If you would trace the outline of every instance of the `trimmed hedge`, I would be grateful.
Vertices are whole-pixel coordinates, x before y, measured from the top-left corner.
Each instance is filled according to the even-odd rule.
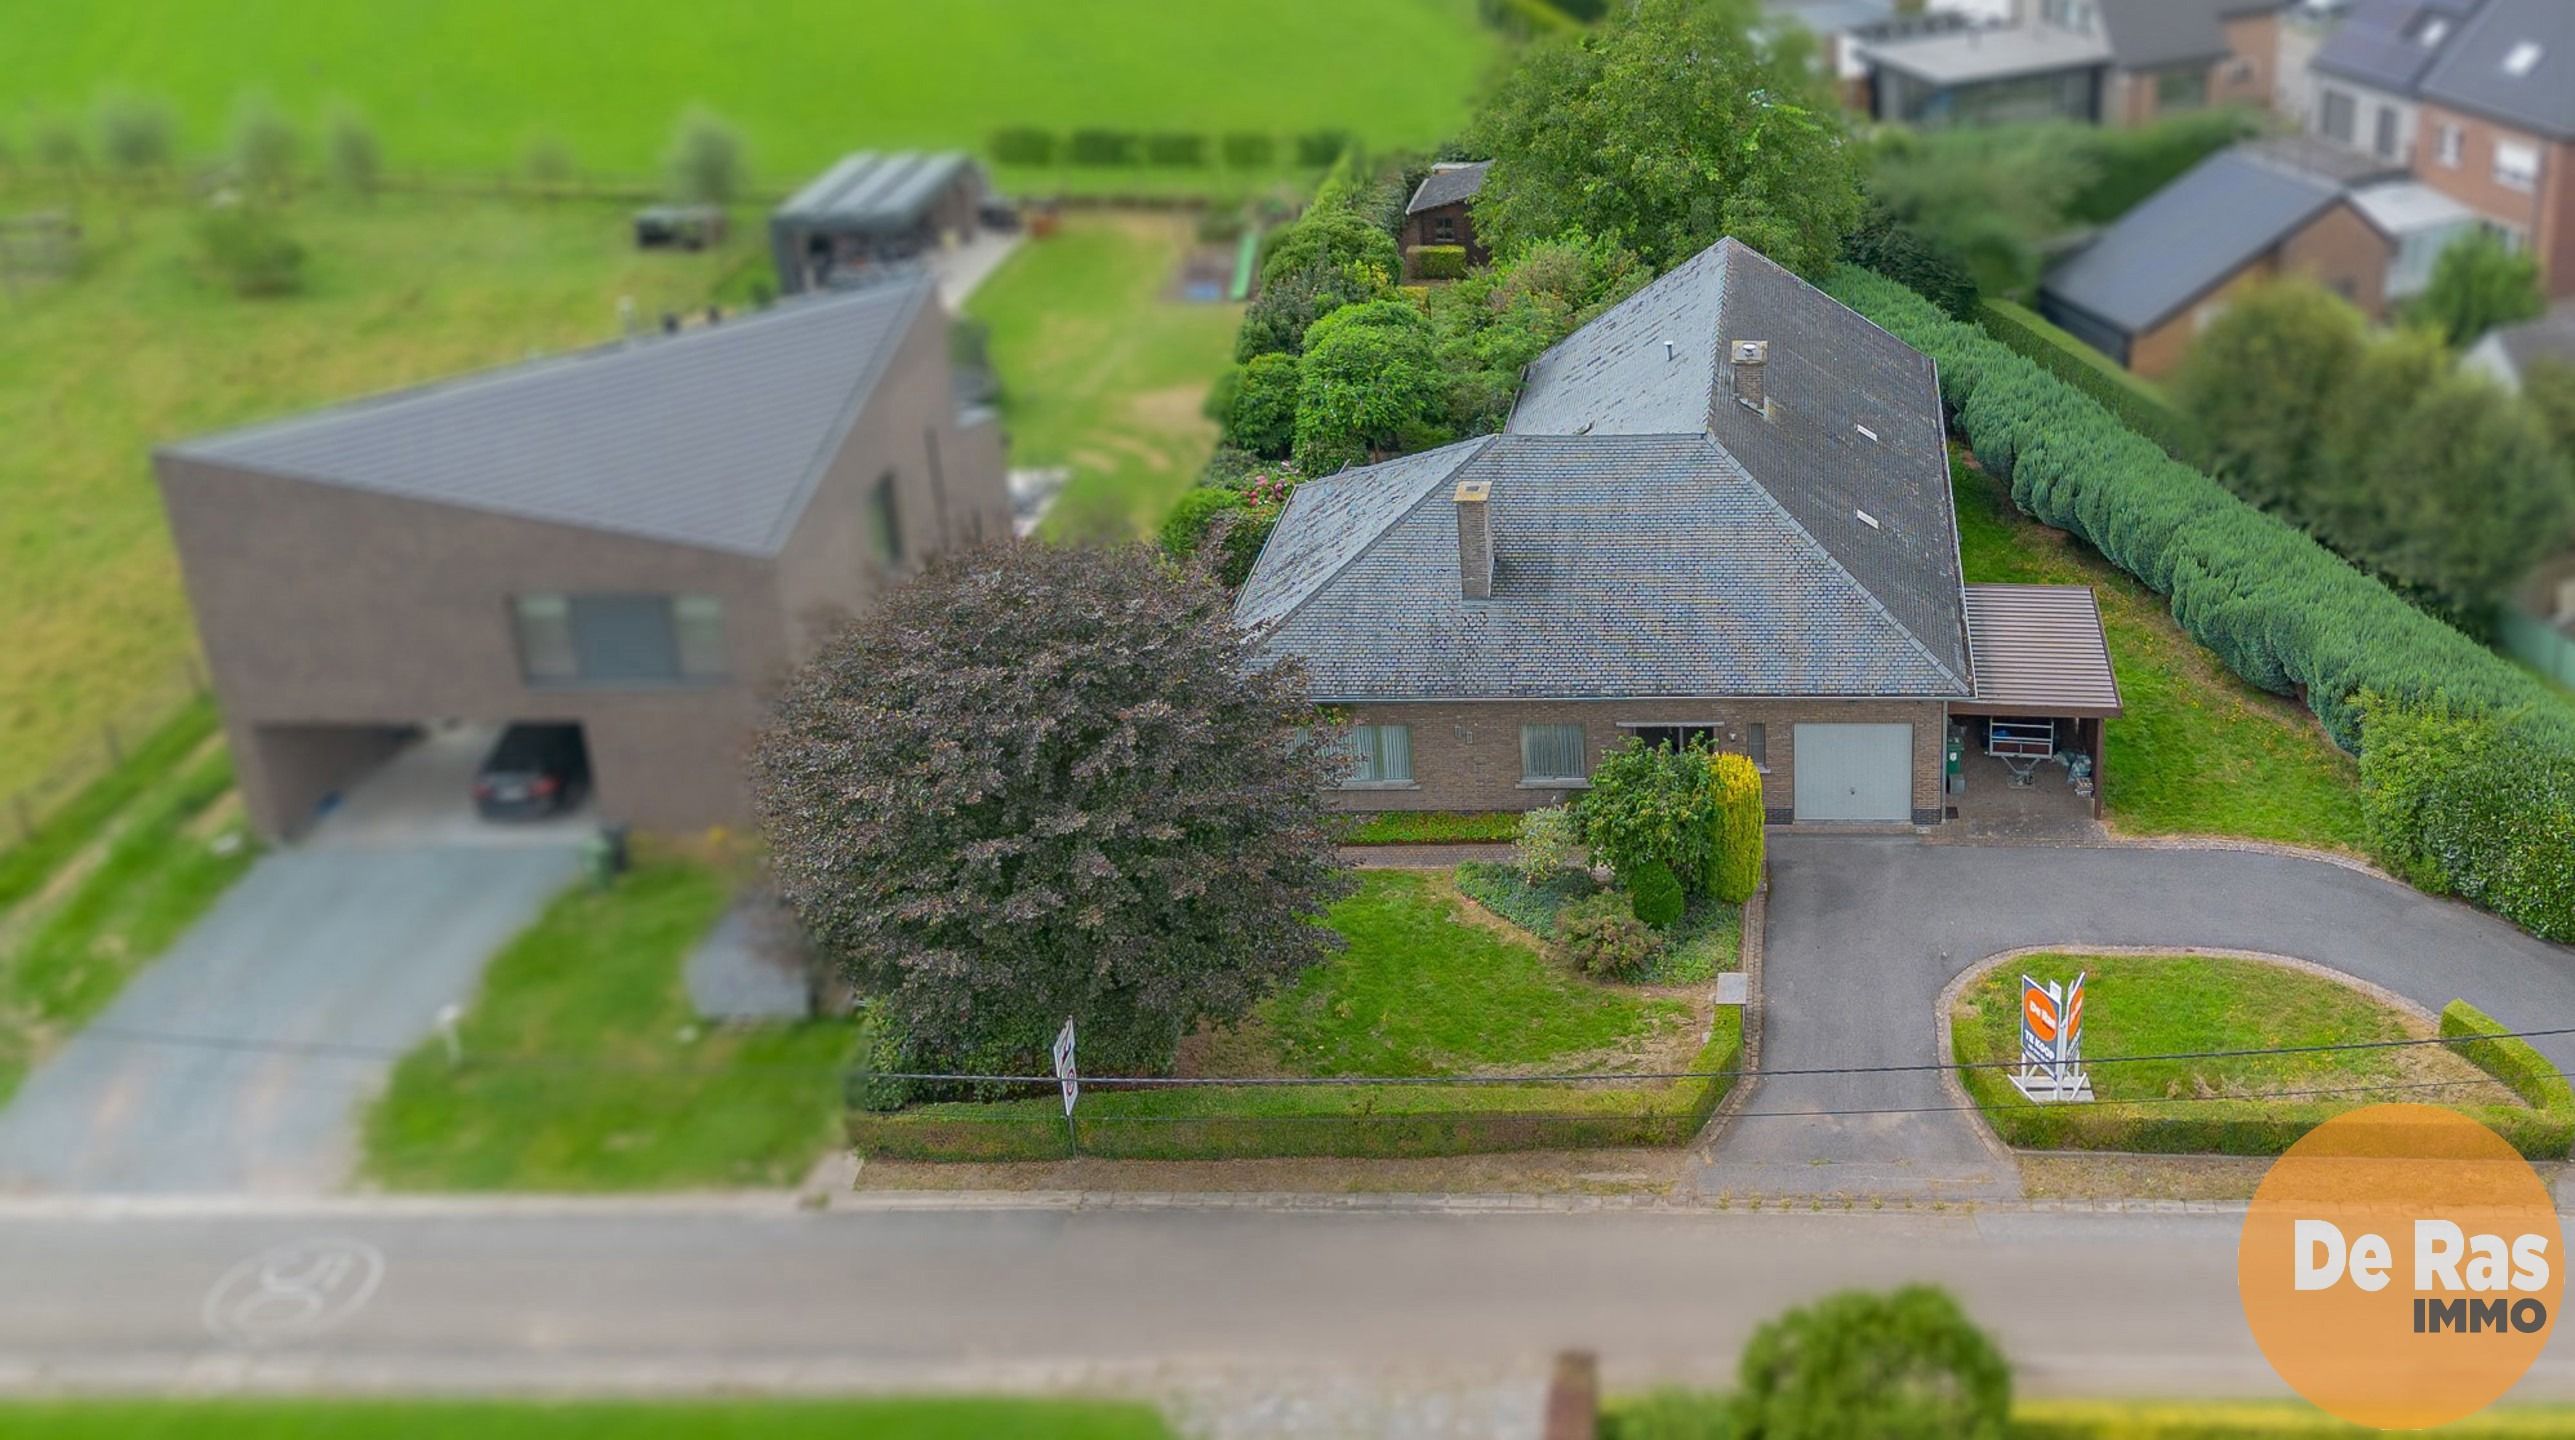
[[[2006,481],[2018,508],[2081,539],[2169,600],[2176,622],[2239,676],[2264,689],[2304,700],[2338,744],[2363,756],[2367,696],[2404,708],[2488,718],[2503,726],[2512,764],[2554,790],[2535,812],[2507,805],[2508,788],[2477,781],[2489,813],[2564,815],[2575,774],[2575,709],[2533,676],[2414,607],[2300,532],[2242,502],[2205,474],[2172,459],[2090,396],[1976,327],[1951,320],[1930,303],[1882,277],[1846,266],[1828,288],[1840,299],[1938,362],[1944,399],[1980,463]],[[2575,938],[2575,839],[2559,830],[2496,836],[2510,843],[2450,847],[2444,856],[2449,886],[2550,938]],[[2440,850],[2429,807],[2393,808],[2407,829],[2382,832],[2381,847],[2399,857]]]
[[[2392,872],[2434,894],[2455,894],[2510,918],[2539,936],[2575,941],[2575,754],[2525,737],[2521,717],[2476,716],[2441,706],[2406,707],[2364,696],[2365,746],[2361,766],[2363,815],[2372,849]]]
[[[1748,756],[1724,752],[1709,758],[1715,810],[1713,848],[1705,889],[1713,896],[1729,904],[1742,905],[1759,887],[1764,866],[1766,812],[1760,773]]]
[[[1735,1083],[1731,1073],[1684,1081],[1633,1083],[1608,1079],[1597,1085],[1316,1086],[1263,1089],[1099,1090],[1087,1083],[1077,1115],[1081,1155],[1133,1159],[1234,1159],[1276,1157],[1420,1157],[1527,1150],[1687,1145]],[[852,1111],[846,1121],[850,1143],[864,1157],[931,1161],[1028,1161],[1066,1159],[1071,1153],[1060,1101],[1050,1089],[1042,1098],[986,1104],[942,1103],[886,1114]],[[1710,1038],[1689,1066],[1694,1073],[1732,1072],[1741,1058],[1740,1012],[1722,1007]]]
[[[1990,335],[2094,399],[2131,428],[2155,442],[2176,460],[2197,466],[2204,454],[2204,438],[2191,420],[2105,356],[2031,310],[2005,299],[1985,299],[1978,320]]]
[[[2444,1040],[2458,1041],[2449,1048],[2490,1075],[2535,1108],[2575,1117],[2575,1085],[2524,1039],[2510,1038],[2508,1028],[2464,1000],[2453,1000],[2440,1014],[2439,1033]]]
[[[1468,272],[1467,250],[1461,245],[1416,245],[1407,252],[1413,275],[1425,280],[1451,280],[1461,278]]]

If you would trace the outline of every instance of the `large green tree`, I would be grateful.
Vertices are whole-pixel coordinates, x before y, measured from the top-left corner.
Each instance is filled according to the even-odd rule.
[[[1505,75],[1472,125],[1472,142],[1494,162],[1473,208],[1479,231],[1504,251],[1576,229],[1623,244],[1663,269],[1729,234],[1809,276],[1829,271],[1862,207],[1855,159],[1814,60],[1813,39],[1797,26],[1766,27],[1753,0],[1634,0],[1616,7],[1600,27],[1536,43]]]
[[[911,1063],[967,1073],[1043,1073],[1049,1042],[1067,1016],[1079,1022],[1085,1064],[1100,1074],[1163,1070],[1194,1023],[1239,1019],[1263,994],[1325,954],[1330,932],[1315,922],[1342,885],[1324,794],[1339,772],[1332,748],[1305,738],[1313,719],[1300,672],[1259,663],[1219,587],[1140,546],[1100,549],[1011,542],[939,560],[829,642],[791,682],[751,762],[777,884],[816,945],[900,1028]]]
[[[2437,259],[2429,286],[2411,307],[2410,318],[2437,330],[2451,347],[2467,347],[2492,329],[2538,317],[2546,308],[2538,266],[2527,253],[2515,253],[2497,236],[2481,229],[2448,245]]]
[[[2318,488],[2333,482],[2318,466],[2339,395],[2357,369],[2367,343],[2362,317],[2346,303],[2312,282],[2292,281],[2258,288],[2243,297],[2196,339],[2173,388],[2183,410],[2197,419],[2209,439],[2213,467],[2237,494],[2257,505],[2299,516],[2314,512]]]
[[[1749,1440],[2004,1440],[2012,1393],[2010,1368],[1995,1345],[1944,1292],[1924,1286],[1910,1286],[1887,1294],[1853,1292],[1834,1295],[1775,1319],[1757,1330],[1739,1359],[1737,1435]]]
[[[1450,380],[1437,362],[1429,320],[1408,299],[1386,299],[1345,307],[1317,321],[1308,333],[1298,371],[1294,450],[1298,467],[1308,475],[1321,475],[1441,441]]]

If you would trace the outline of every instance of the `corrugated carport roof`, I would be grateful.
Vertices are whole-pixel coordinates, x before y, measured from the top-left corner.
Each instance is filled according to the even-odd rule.
[[[774,216],[809,228],[869,231],[908,228],[919,223],[939,193],[973,163],[963,152],[901,152],[885,155],[863,151],[844,158],[785,202]]]
[[[1972,584],[1964,588],[1976,692],[1973,702],[1952,702],[1957,713],[2092,718],[2117,716],[2124,713],[2094,593],[2083,586]]]

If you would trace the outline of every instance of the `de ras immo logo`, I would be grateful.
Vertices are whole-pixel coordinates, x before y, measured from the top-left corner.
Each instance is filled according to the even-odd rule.
[[[2421,1105],[2379,1105],[2340,1115],[2313,1130],[2281,1157],[2256,1192],[2239,1242],[2238,1276],[2247,1322],[2268,1360],[2287,1382],[2318,1406],[2352,1423],[2387,1428],[2425,1428],[2464,1418],[2501,1399],[2535,1362],[2557,1317],[2564,1273],[2562,1238],[2551,1194],[2534,1169],[2497,1134],[2455,1110]]]

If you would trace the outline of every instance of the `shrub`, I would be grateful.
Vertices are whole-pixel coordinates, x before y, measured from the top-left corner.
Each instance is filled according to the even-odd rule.
[[[1308,168],[1330,166],[1345,157],[1351,151],[1351,138],[1347,131],[1336,129],[1323,129],[1300,134],[1294,141],[1298,164]]]
[[[2575,754],[2530,735],[2523,717],[2468,714],[2440,702],[2410,707],[2367,696],[2361,769],[2363,815],[2373,852],[2389,870],[2430,893],[2461,895],[2546,938],[2575,942]]]
[[[1226,414],[1221,419],[1226,444],[1265,458],[1286,458],[1295,441],[1301,366],[1298,356],[1279,352],[1255,356],[1242,367]]]
[[[2089,396],[2120,420],[2183,463],[2198,464],[2204,449],[2199,429],[2189,416],[2147,390],[2144,384],[2098,352],[2029,309],[2005,300],[1988,298],[1973,316],[1988,334]]]
[[[1982,290],[1966,262],[1943,243],[1915,227],[1897,221],[1883,206],[1873,204],[1843,246],[1843,260],[1887,277],[1930,299],[1954,319],[1974,321]]]
[[[175,121],[166,103],[118,93],[101,101],[99,108],[100,153],[112,167],[134,178],[165,168],[173,157]]]
[[[681,117],[666,163],[672,196],[686,204],[725,206],[737,197],[745,184],[746,163],[740,134],[722,119],[703,109],[692,109]]]
[[[293,294],[302,288],[305,247],[286,233],[263,211],[248,207],[232,207],[207,213],[197,225],[198,240],[207,258],[236,293],[245,297],[272,297]]]
[[[1145,143],[1145,152],[1149,164],[1169,168],[1203,168],[1208,162],[1208,148],[1205,136],[1193,133],[1171,132],[1149,135]]]
[[[1926,1286],[1910,1286],[1884,1295],[1855,1292],[1832,1296],[1771,1321],[1755,1333],[1739,1360],[1740,1435],[1746,1440],[1840,1440],[1863,1435],[1875,1440],[2004,1440],[2012,1392],[2009,1368],[1993,1343],[1944,1292]]]
[[[1137,158],[1138,138],[1134,133],[1095,128],[1075,130],[1069,139],[1068,158],[1072,165],[1103,168],[1119,168],[1135,165]]]
[[[1551,946],[1558,961],[1592,978],[1615,980],[1634,978],[1647,972],[1662,954],[1663,938],[1635,915],[1629,896],[1616,891],[1606,891],[1564,906],[1557,914]]]
[[[1418,245],[1410,248],[1408,255],[1412,275],[1425,280],[1450,280],[1462,278],[1468,271],[1467,251],[1463,245]]]
[[[243,188],[259,196],[280,196],[292,188],[301,143],[293,127],[271,105],[255,101],[244,104],[235,120],[232,159]]]
[[[381,148],[374,131],[360,115],[353,111],[343,110],[332,116],[326,139],[326,157],[329,174],[334,184],[349,193],[370,199],[379,188],[383,169]]]
[[[855,1036],[851,1064],[844,1077],[844,1098],[849,1109],[872,1112],[892,1112],[901,1109],[911,1098],[911,1082],[890,1077],[890,1073],[908,1070],[899,1023],[881,1003],[864,999],[855,1011]]]
[[[1707,893],[1728,904],[1743,905],[1759,887],[1764,869],[1766,808],[1761,774],[1749,757],[1725,752],[1709,757],[1711,799],[1713,810],[1710,864],[1704,888]]]
[[[2494,328],[2536,318],[2548,309],[2537,260],[2528,253],[2512,251],[2494,232],[2479,229],[2447,245],[2438,256],[2427,290],[2409,307],[2408,319],[2437,329],[2448,346],[2464,349]]]
[[[1048,130],[1025,126],[1004,128],[994,132],[989,143],[992,156],[1000,164],[1035,168],[1051,166],[1055,160],[1058,148],[1056,136]]]
[[[1164,551],[1176,560],[1186,562],[1195,556],[1207,532],[1221,516],[1241,511],[1243,503],[1241,495],[1231,489],[1201,486],[1183,493],[1168,512],[1158,532],[1158,539]]]
[[[1585,868],[1587,857],[1579,822],[1572,809],[1561,804],[1527,812],[1522,818],[1512,864],[1525,883],[1536,886],[1566,872]]]
[[[1220,151],[1224,164],[1228,169],[1249,170],[1266,170],[1274,167],[1277,151],[1276,139],[1269,134],[1256,132],[1236,132],[1226,134],[1221,140]]]
[[[1595,858],[1628,883],[1648,864],[1660,864],[1676,875],[1701,880],[1708,874],[1713,827],[1704,753],[1630,742],[1607,753],[1593,771],[1590,788],[1577,803],[1585,840]]]
[[[531,138],[522,158],[522,166],[528,180],[542,191],[552,192],[567,188],[578,176],[577,158],[566,141],[553,134],[541,134]]]
[[[1681,919],[1688,906],[1681,882],[1668,865],[1658,861],[1650,861],[1638,867],[1633,875],[1623,877],[1628,886],[1632,910],[1637,919],[1659,931],[1668,930]]]

